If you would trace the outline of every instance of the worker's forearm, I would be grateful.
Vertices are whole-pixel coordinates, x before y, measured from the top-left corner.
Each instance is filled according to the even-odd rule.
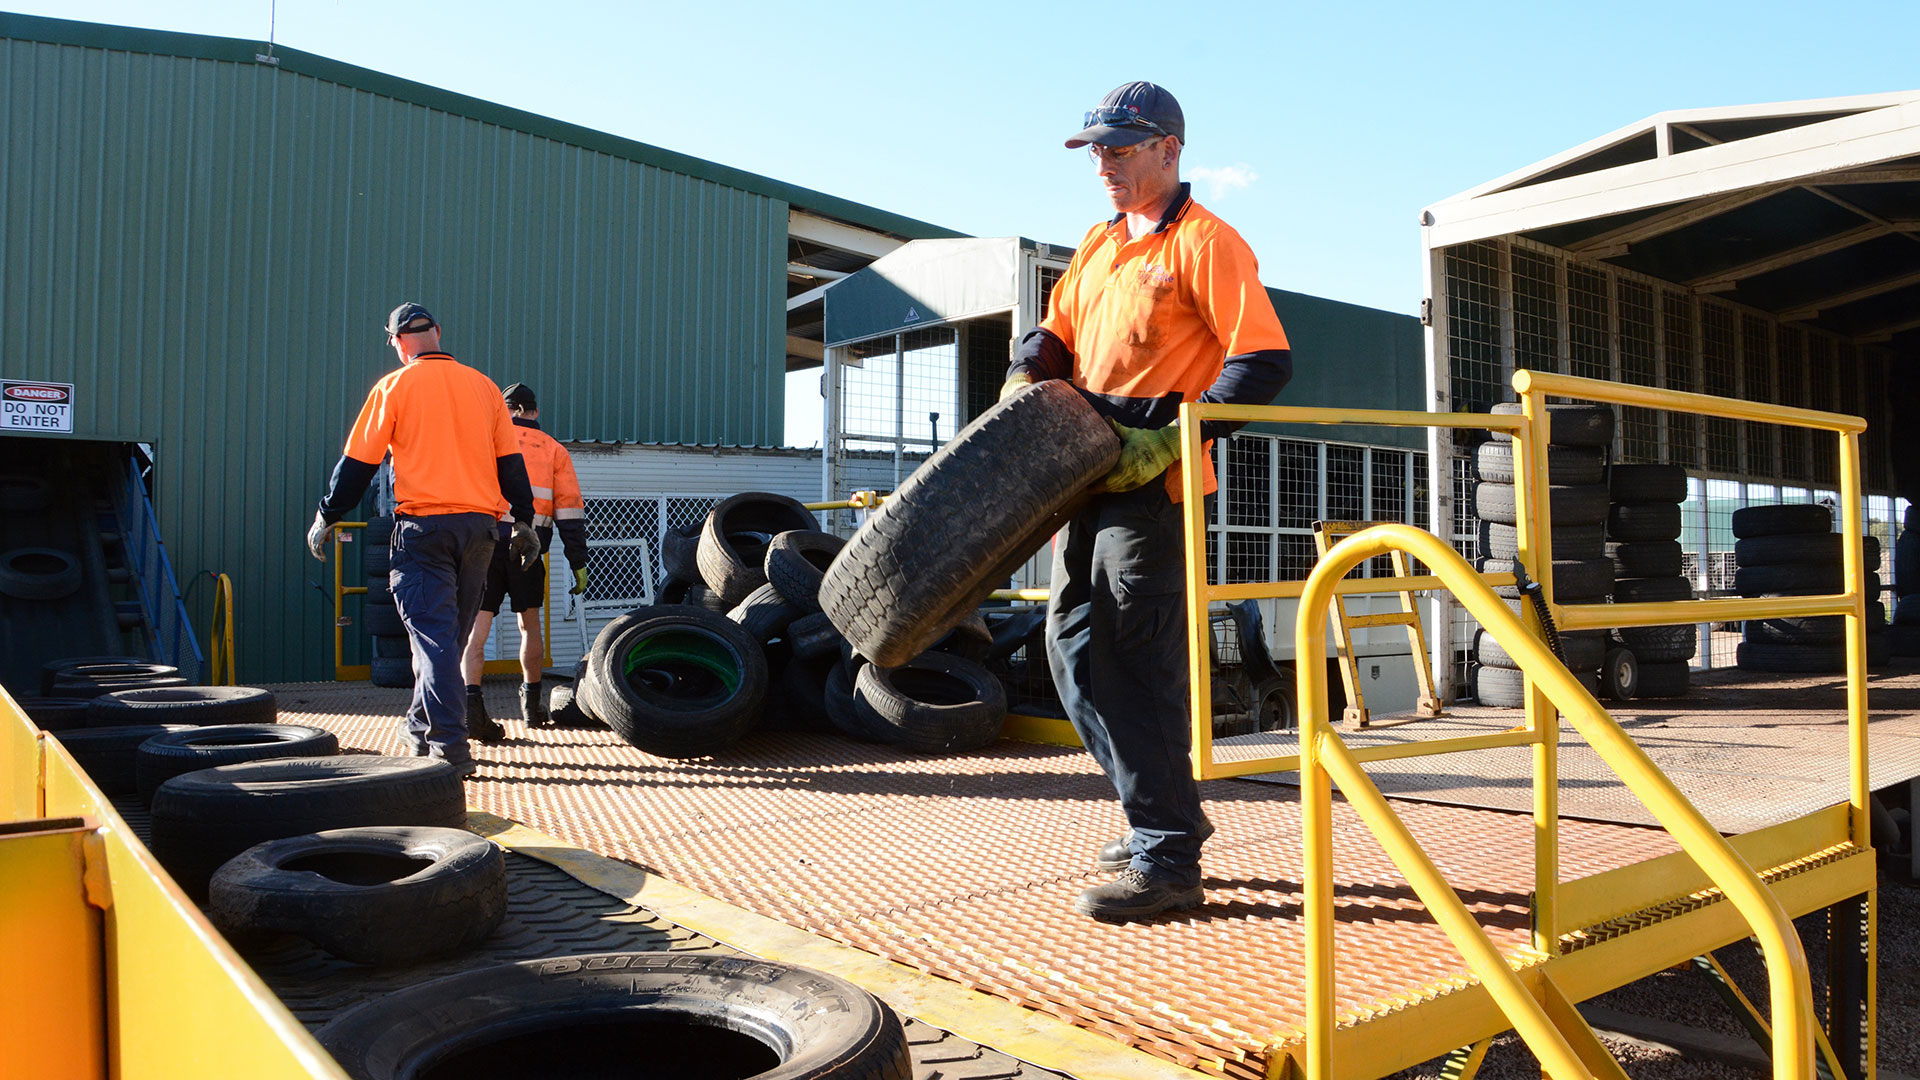
[[[519,452],[496,457],[498,481],[503,496],[509,502],[511,515],[516,522],[532,524],[534,514],[532,491],[523,456]]]
[[[1290,349],[1272,349],[1226,357],[1220,375],[1211,387],[1200,395],[1199,401],[1229,404],[1268,405],[1290,381],[1293,369]],[[1238,422],[1222,421],[1206,421],[1201,428],[1202,439],[1223,438],[1244,425]]]
[[[569,512],[563,508],[556,513],[555,527],[561,539],[567,560],[570,566],[578,568],[587,566],[588,553],[586,539],[586,522],[583,516],[577,517],[561,517],[557,515]]]
[[[1043,328],[1036,327],[1023,336],[1018,343],[1008,372],[1009,376],[1021,373],[1028,374],[1035,382],[1053,379],[1064,379],[1071,376],[1073,358],[1071,352],[1061,338]]]
[[[331,477],[328,491],[318,504],[321,515],[327,523],[332,524],[345,518],[360,501],[378,469],[378,463],[367,463],[344,454],[337,463]]]

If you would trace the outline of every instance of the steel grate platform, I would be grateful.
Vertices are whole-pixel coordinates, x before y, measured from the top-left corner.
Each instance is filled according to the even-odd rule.
[[[1090,867],[1092,849],[1124,830],[1110,787],[1080,750],[1005,742],[968,757],[922,757],[826,735],[760,734],[719,760],[677,761],[649,757],[606,732],[548,730],[485,749],[469,803],[781,922],[1033,1009],[1190,1068],[1235,1077],[1263,1077],[1276,1048],[1296,1040],[1302,1023],[1298,791],[1277,784],[1215,783],[1204,789],[1218,833],[1208,845],[1205,907],[1152,923],[1109,926],[1070,913],[1071,898],[1100,877]],[[1465,966],[1363,824],[1336,801],[1338,1002],[1349,1017],[1401,1007],[1447,992],[1462,982]],[[1528,946],[1534,833],[1526,816],[1406,802],[1397,807],[1501,949],[1516,954]],[[277,686],[283,721],[328,727],[352,750],[400,753],[398,721],[408,693],[351,683]],[[1640,827],[1570,821],[1562,827],[1562,866],[1571,879],[1674,851],[1664,834]],[[494,716],[514,716],[510,685],[487,688]]]

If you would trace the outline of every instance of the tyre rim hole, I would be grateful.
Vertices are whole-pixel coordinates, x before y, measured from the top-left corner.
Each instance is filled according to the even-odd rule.
[[[16,556],[10,560],[10,567],[23,574],[35,576],[56,576],[66,571],[71,563],[67,559],[48,553],[32,552]]]
[[[237,735],[196,737],[188,745],[199,747],[265,746],[277,744],[283,740],[272,738],[264,738],[258,735]]]
[[[959,705],[979,700],[979,694],[963,680],[943,672],[910,668],[904,668],[891,673],[890,680],[901,695],[919,703],[937,706]]]
[[[286,863],[280,868],[292,872],[309,872],[343,884],[358,886],[370,886],[391,883],[417,874],[432,865],[432,860],[397,853],[349,852],[329,852],[310,855]]]
[[[553,1017],[554,1024],[496,1039],[464,1043],[415,1076],[416,1080],[516,1080],[532,1076],[611,1080],[664,1076],[697,1076],[705,1080],[741,1080],[770,1071],[782,1063],[782,1053],[755,1033],[724,1028],[705,1017],[650,1008],[639,1019],[614,1018],[599,1022],[583,1021],[564,1015]]]
[[[651,636],[635,645],[625,656],[625,677],[632,688],[646,698],[682,704],[724,700],[737,692],[741,684],[741,664],[739,658],[724,643],[702,634],[687,632],[669,632]]]

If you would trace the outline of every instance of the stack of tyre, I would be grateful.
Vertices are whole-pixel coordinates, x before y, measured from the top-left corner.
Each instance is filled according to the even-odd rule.
[[[1832,511],[1820,504],[1784,504],[1743,507],[1732,514],[1736,564],[1735,587],[1742,597],[1777,597],[1832,594],[1844,589],[1843,535],[1833,532]],[[1741,669],[1777,673],[1845,673],[1846,667],[1844,616],[1818,616],[1748,620],[1743,624],[1744,638],[1737,650],[1737,664]],[[1869,666],[1883,666],[1890,653],[1884,609],[1880,603],[1881,579],[1876,570],[1866,574],[1867,656]],[[1863,537],[1864,566],[1878,567],[1881,553],[1878,539]]]
[[[1920,656],[1920,532],[1915,531],[1915,506],[1909,505],[1904,513],[1901,532],[1895,543],[1893,589],[1895,597],[1892,625],[1887,632],[1887,640],[1892,654],[1898,656]]]
[[[1604,523],[1608,513],[1607,456],[1615,425],[1613,410],[1603,406],[1551,405],[1548,458],[1552,562],[1550,570],[1555,603],[1573,605],[1607,602],[1613,587],[1613,562],[1606,557]],[[1518,541],[1513,442],[1502,432],[1475,448],[1475,509],[1479,519],[1479,569],[1486,573],[1514,573]],[[1484,629],[1475,634],[1474,696],[1482,705],[1516,707],[1524,705],[1524,677],[1509,652]],[[1604,630],[1559,634],[1566,667],[1596,692],[1607,643]],[[1496,589],[1518,613],[1522,601],[1516,586]],[[1494,413],[1518,414],[1518,403],[1495,404]]]
[[[1693,589],[1683,573],[1681,504],[1686,501],[1688,476],[1681,465],[1614,465],[1609,474],[1610,506],[1607,525],[1607,554],[1615,569],[1614,601],[1620,603],[1653,603],[1693,599]],[[1616,628],[1603,665],[1602,691],[1607,697],[1622,701],[1638,697],[1682,697],[1690,687],[1690,662],[1697,650],[1697,630],[1693,624]]]
[[[830,730],[926,753],[976,749],[997,738],[1006,713],[1004,688],[979,662],[991,641],[978,615],[931,650],[893,669],[871,670],[821,611],[821,581],[846,542],[820,529],[811,511],[786,496],[751,491],[728,498],[714,508],[697,532],[676,530],[662,548],[665,577],[657,594],[662,603],[628,612],[603,628],[577,672],[575,688],[555,691],[555,717],[565,724],[574,712],[603,724],[643,751],[667,758],[694,758],[722,753],[753,729]]]
[[[360,560],[367,591],[362,600],[360,621],[368,634],[367,649],[371,683],[384,687],[412,687],[414,683],[410,644],[389,584],[390,548],[395,519],[382,515],[370,518],[360,538]]]

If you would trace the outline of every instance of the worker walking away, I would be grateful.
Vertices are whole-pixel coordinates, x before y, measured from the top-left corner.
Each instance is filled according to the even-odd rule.
[[[311,554],[322,561],[331,528],[357,505],[383,458],[391,451],[396,510],[389,583],[410,640],[416,682],[405,722],[413,754],[443,758],[469,778],[477,769],[469,746],[460,660],[484,584],[494,545],[494,527],[503,501],[512,508],[511,551],[523,566],[538,560],[539,542],[532,526],[533,501],[520,448],[498,387],[485,376],[440,350],[440,327],[421,304],[403,303],[392,311],[384,329],[402,367],[376,381],[353,427],[306,539]],[[470,732],[480,742],[498,742],[505,734],[490,722]]]
[[[520,633],[519,659],[523,675],[519,693],[522,718],[529,728],[552,726],[540,686],[545,655],[540,613],[545,601],[547,570],[540,560],[521,570],[513,559],[507,529],[513,520],[510,511],[503,513],[481,603],[467,642],[464,658],[469,725],[490,723],[481,691],[485,644],[504,599],[510,597]],[[538,403],[532,388],[516,382],[503,392],[531,485],[534,507],[533,524],[543,555],[550,547],[555,531],[559,533],[574,582],[570,595],[583,595],[588,581],[585,509],[579,485],[568,450],[540,428]]]
[[[1131,832],[1101,847],[1095,865],[1119,876],[1076,897],[1076,912],[1113,922],[1202,904],[1201,847],[1212,831],[1190,768],[1180,456],[1177,408],[1186,401],[1268,405],[1293,372],[1288,340],[1261,282],[1252,250],[1232,228],[1195,202],[1178,172],[1186,135],[1182,110],[1170,92],[1150,82],[1131,82],[1107,94],[1065,146],[1086,147],[1116,216],[1090,229],[1052,293],[1048,317],[1019,341],[1001,398],[1036,380],[1069,379],[1108,420],[1123,441],[1120,459],[1089,504],[1056,537],[1046,635],[1049,662],[1066,714],[1117,792]],[[1237,424],[1208,422],[1201,433],[1208,440],[1229,433]],[[1218,486],[1203,453],[1204,491]]]

